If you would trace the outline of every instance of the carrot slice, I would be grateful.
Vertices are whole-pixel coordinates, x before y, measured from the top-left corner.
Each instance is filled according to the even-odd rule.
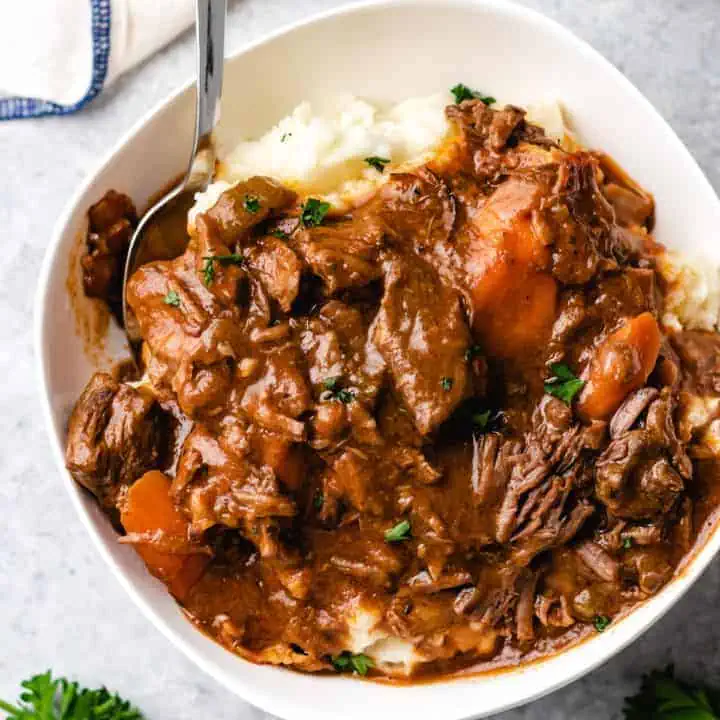
[[[164,473],[154,470],[146,473],[130,487],[121,516],[121,523],[128,533],[152,533],[159,530],[169,536],[186,537],[188,528],[187,521],[173,503],[170,494],[170,481]],[[144,561],[149,571],[164,582],[172,594],[181,600],[203,572],[208,560],[205,555],[182,555],[160,551],[149,544],[138,544],[134,547]]]
[[[615,412],[629,393],[643,386],[655,366],[658,357],[661,341],[661,335],[657,322],[651,313],[646,312],[631,319],[627,323],[610,335],[599,347],[591,363],[588,379],[577,405],[578,413],[587,419],[607,419]]]

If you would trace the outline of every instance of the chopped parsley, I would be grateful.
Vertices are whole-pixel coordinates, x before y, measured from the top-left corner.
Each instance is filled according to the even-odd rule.
[[[595,628],[598,632],[602,632],[611,624],[611,619],[607,616],[603,615],[599,615],[594,618],[593,623]]]
[[[324,391],[321,396],[321,400],[337,400],[345,404],[350,403],[355,397],[354,393],[350,390],[343,388],[341,384],[342,378],[339,376],[334,376],[324,379],[322,384],[324,389]]]
[[[584,386],[585,382],[574,375],[568,366],[562,363],[555,363],[550,366],[551,372],[554,374],[544,382],[544,388],[545,392],[559,398],[568,405],[571,404],[575,396]]]
[[[444,391],[448,392],[452,389],[454,382],[452,378],[446,376],[442,377],[440,382],[441,386]]]
[[[283,133],[281,137],[281,143],[285,143],[287,139],[291,137],[293,133],[289,132],[285,132],[287,133]]]
[[[313,500],[313,505],[316,510],[321,510],[324,504],[324,496],[321,490],[317,490],[314,495]]]
[[[279,239],[283,239],[284,240],[289,238],[289,237],[288,233],[287,233],[282,230],[278,228],[274,230],[269,234]]]
[[[215,263],[218,262],[223,265],[235,264],[236,265],[242,265],[246,262],[243,254],[234,253],[226,255],[205,256],[203,268],[204,283],[208,288],[215,279]]]
[[[451,92],[455,98],[455,103],[460,104],[463,100],[478,99],[488,106],[494,104],[497,100],[491,96],[484,96],[483,94],[473,90],[467,86],[461,83],[459,83],[452,88],[451,87]]]
[[[81,688],[77,682],[71,682],[64,678],[53,678],[51,672],[48,671],[21,682],[22,690],[17,706],[0,700],[0,710],[7,714],[7,720],[143,720],[143,714],[129,702],[122,699],[116,694],[112,694],[104,687],[96,689]]]
[[[175,307],[180,307],[180,298],[177,292],[173,290],[170,290],[163,299],[163,302],[168,305]]]
[[[365,157],[365,162],[371,167],[378,171],[378,172],[383,173],[385,166],[390,163],[390,159],[377,156],[371,156],[366,158]]]
[[[308,198],[306,202],[302,205],[300,218],[302,223],[305,227],[314,227],[321,224],[330,209],[330,203],[319,200],[315,198]]]
[[[245,195],[244,202],[244,206],[245,210],[249,213],[254,214],[258,212],[261,206],[260,201],[257,197],[250,195]]]
[[[409,520],[404,520],[387,530],[384,534],[385,541],[389,543],[400,542],[409,538],[411,527]]]
[[[354,654],[346,651],[332,658],[331,661],[336,670],[340,672],[353,672],[360,675],[365,676],[370,668],[374,667],[373,660],[368,656],[364,654]]]
[[[628,549],[632,548],[633,544],[632,538],[630,537],[625,537],[622,542],[622,546],[624,549]]]
[[[482,351],[480,345],[471,345],[466,351],[464,356],[465,360],[469,362],[474,358],[481,355]]]
[[[490,422],[491,412],[490,410],[485,410],[485,411],[472,414],[472,421],[474,428],[482,432],[483,432],[487,429]]]

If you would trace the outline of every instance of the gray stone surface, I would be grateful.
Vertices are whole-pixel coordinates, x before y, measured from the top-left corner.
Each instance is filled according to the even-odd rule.
[[[139,703],[150,720],[247,720],[265,717],[213,682],[177,653],[140,614],[103,564],[75,516],[53,467],[35,395],[31,323],[34,285],[52,225],[72,192],[123,132],[152,105],[193,72],[192,37],[188,34],[116,84],[86,111],[72,117],[0,124],[0,234],[4,254],[0,267],[0,667],[0,697],[14,698],[21,678],[49,667],[92,684],[106,683]],[[720,5],[717,0],[532,0],[528,3],[563,22],[605,54],[644,92],[679,133],[716,187],[720,187],[720,132],[716,129],[720,108]],[[674,661],[682,674],[701,680],[720,682],[720,625],[717,621],[720,567],[717,561],[684,600],[658,625],[627,650],[588,677],[536,703],[502,715],[502,720],[619,719],[623,696],[635,688],[642,671]],[[336,0],[241,0],[232,5],[228,47],[232,49],[285,22],[337,4]]]

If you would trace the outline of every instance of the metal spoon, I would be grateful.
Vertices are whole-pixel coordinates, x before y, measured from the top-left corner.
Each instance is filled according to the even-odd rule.
[[[215,160],[215,152],[211,137],[219,116],[219,104],[221,95],[224,55],[224,43],[227,0],[196,0],[196,35],[197,65],[195,130],[191,155],[187,171],[182,181],[150,208],[141,219],[131,239],[124,268],[122,290],[122,308],[124,327],[131,346],[141,339],[137,322],[127,303],[127,285],[130,277],[139,264],[155,259],[148,251],[147,230],[151,224],[157,224],[174,211],[178,212],[181,206],[189,207],[196,192],[204,190],[213,179]]]

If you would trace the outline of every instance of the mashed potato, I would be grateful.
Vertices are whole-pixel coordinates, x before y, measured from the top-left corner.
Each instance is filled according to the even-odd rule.
[[[668,329],[677,331],[681,329],[713,330],[718,328],[720,317],[720,272],[715,265],[700,258],[687,256],[669,251],[658,257],[658,269],[667,286],[665,301],[665,312],[661,320]]]

